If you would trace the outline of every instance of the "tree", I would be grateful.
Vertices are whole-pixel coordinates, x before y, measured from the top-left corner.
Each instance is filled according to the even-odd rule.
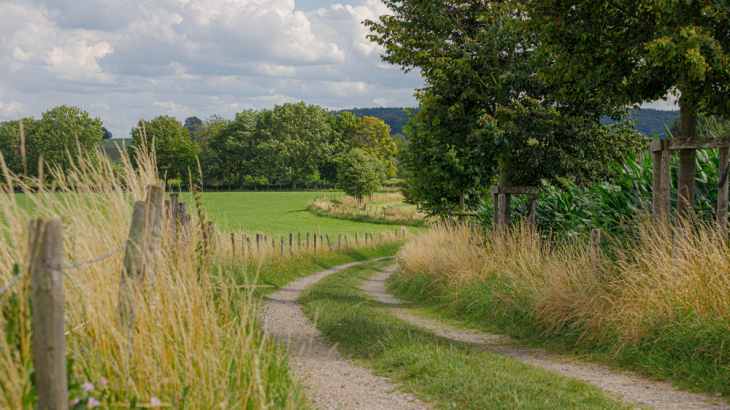
[[[625,121],[610,128],[600,126],[600,118],[608,113],[615,118],[625,113],[610,110],[603,102],[595,100],[572,102],[557,101],[550,98],[554,90],[535,76],[539,66],[539,37],[526,27],[524,7],[518,2],[501,2],[454,0],[436,3],[425,0],[408,1],[384,0],[393,14],[381,16],[379,22],[369,21],[364,22],[375,33],[368,37],[386,48],[383,58],[388,63],[401,65],[406,72],[418,68],[428,84],[416,93],[422,111],[412,118],[418,125],[405,128],[414,156],[406,168],[412,178],[420,178],[424,169],[430,169],[430,181],[413,185],[411,191],[430,186],[418,196],[434,205],[432,212],[442,212],[443,199],[459,195],[462,208],[466,192],[484,192],[483,186],[499,175],[499,187],[539,183],[541,178],[571,177],[584,181],[610,177],[613,171],[606,157],[615,159],[642,138],[635,133],[626,134]],[[607,150],[608,155],[595,159],[583,155],[595,145]]]
[[[221,181],[229,181],[233,183],[237,183],[239,187],[243,186],[246,176],[260,175],[254,164],[257,154],[257,146],[256,135],[258,115],[255,110],[247,110],[236,114],[234,121],[220,122],[214,123],[216,128],[209,140],[210,156],[215,155],[217,168],[209,170]]]
[[[37,176],[38,172],[37,167],[40,154],[40,146],[37,134],[37,130],[39,122],[31,117],[23,118],[23,132],[25,143],[25,164],[23,157],[23,148],[21,147],[20,128],[20,121],[16,120],[0,122],[0,151],[7,166],[10,171],[18,175]]]
[[[358,198],[358,203],[362,203],[363,197],[371,195],[382,185],[386,178],[386,168],[380,160],[360,149],[356,148],[347,153],[343,158],[338,169],[339,186],[349,195]]]
[[[616,106],[635,104],[666,98],[669,93],[677,96],[680,108],[679,137],[694,138],[697,134],[697,114],[718,115],[730,119],[730,22],[727,2],[706,0],[687,1],[683,2],[638,0],[586,0],[578,2],[565,0],[529,0],[527,4],[530,22],[542,38],[540,45],[545,51],[540,77],[560,85],[560,97],[571,101],[590,100],[602,100]],[[681,195],[677,205],[678,215],[683,218],[693,214],[695,165],[695,150],[680,150],[678,191]]]
[[[203,123],[198,117],[194,116],[185,119],[184,123],[185,129],[186,127],[188,131],[191,136],[191,137],[195,137],[195,133],[197,128],[203,124]]]
[[[341,134],[347,150],[358,148],[379,159],[384,165],[386,169],[386,174],[391,177],[396,176],[397,172],[396,162],[395,158],[397,153],[397,145],[390,135],[390,127],[382,120],[378,118],[366,116],[359,118],[350,112],[346,111],[337,116],[337,128]]]
[[[301,179],[315,172],[323,160],[334,153],[333,147],[330,143],[331,129],[327,111],[316,105],[309,105],[302,102],[295,104],[288,103],[259,113],[257,128],[258,139],[261,141],[258,147],[262,160],[267,162],[272,167],[272,175],[286,176],[292,180],[292,189],[296,190],[297,179]]]
[[[153,143],[156,154],[159,175],[164,176],[168,179],[185,179],[190,176],[189,170],[197,176],[197,165],[196,156],[200,150],[197,144],[190,139],[189,132],[180,122],[173,117],[162,115],[148,121],[142,120],[131,130],[132,142],[129,149],[150,151]],[[136,156],[132,154],[131,158],[134,163]]]
[[[65,176],[72,163],[70,158],[75,158],[83,152],[93,157],[96,152],[95,148],[102,139],[104,132],[102,128],[102,121],[98,118],[91,118],[87,112],[76,107],[70,107],[63,105],[52,109],[43,113],[38,125],[37,134],[40,151],[44,158],[44,162],[52,166],[60,166]]]
[[[102,126],[102,130],[104,134],[103,133],[102,140],[105,141],[106,141],[112,138],[113,137],[111,132],[106,129],[106,128]]]

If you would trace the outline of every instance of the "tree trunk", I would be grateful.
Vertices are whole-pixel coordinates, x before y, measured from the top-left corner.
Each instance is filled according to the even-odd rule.
[[[687,220],[694,212],[695,184],[696,150],[692,149],[679,150],[679,169],[677,214],[678,220]],[[682,105],[680,99],[680,127],[679,138],[695,138],[697,131],[697,109],[693,106]]]
[[[292,191],[296,191],[296,178],[294,175],[292,178]]]

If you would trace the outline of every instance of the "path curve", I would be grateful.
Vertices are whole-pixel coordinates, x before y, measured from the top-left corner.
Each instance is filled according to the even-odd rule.
[[[429,408],[410,394],[394,391],[398,386],[387,378],[373,375],[371,371],[347,362],[336,348],[328,345],[320,332],[303,313],[297,299],[301,292],[324,277],[358,264],[375,261],[380,258],[366,261],[350,263],[332,268],[317,274],[296,280],[284,286],[276,293],[269,295],[262,312],[264,326],[273,339],[284,345],[288,350],[295,376],[306,386],[308,395],[317,407],[324,410],[346,409],[389,410],[424,410]]]
[[[467,343],[485,351],[506,356],[516,360],[543,368],[565,376],[583,380],[621,397],[626,403],[639,403],[659,409],[679,410],[720,409],[730,409],[730,405],[725,400],[679,390],[668,382],[658,382],[634,375],[630,372],[620,373],[611,370],[607,367],[596,363],[583,362],[567,356],[549,353],[543,349],[510,346],[504,343],[510,339],[502,335],[487,333],[472,329],[455,328],[434,319],[427,319],[408,313],[404,307],[407,302],[397,299],[387,291],[385,281],[396,270],[396,264],[382,270],[363,284],[361,290],[389,306],[398,317],[411,323],[434,331],[437,335],[454,340]]]

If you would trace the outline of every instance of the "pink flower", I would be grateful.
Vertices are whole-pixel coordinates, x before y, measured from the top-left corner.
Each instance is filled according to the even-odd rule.
[[[80,401],[80,399],[79,398],[75,398],[71,400],[69,404],[70,406],[74,406],[78,404]]]
[[[99,386],[103,386],[107,384],[108,382],[108,380],[106,378],[102,377],[100,377],[99,382],[98,381]]]
[[[91,396],[88,400],[87,405],[88,408],[94,408],[100,405],[100,402],[96,399],[92,397]]]
[[[155,397],[152,397],[150,400],[150,404],[153,405],[160,405],[162,404],[161,400]]]
[[[91,383],[87,381],[83,383],[83,389],[88,392],[90,392],[94,390],[94,385]]]

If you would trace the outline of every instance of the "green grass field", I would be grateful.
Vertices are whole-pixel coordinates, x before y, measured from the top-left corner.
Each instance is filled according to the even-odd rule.
[[[273,236],[291,233],[306,232],[326,234],[332,238],[336,235],[343,234],[389,232],[393,232],[396,226],[344,220],[325,217],[319,217],[306,210],[307,203],[317,196],[322,196],[326,193],[316,192],[203,192],[203,204],[207,211],[209,216],[221,226],[226,226],[232,229],[243,229],[252,232],[265,232]],[[182,192],[180,200],[188,203],[188,212],[191,212],[190,195]],[[425,229],[409,227],[411,231]],[[326,195],[333,194],[329,191]]]

